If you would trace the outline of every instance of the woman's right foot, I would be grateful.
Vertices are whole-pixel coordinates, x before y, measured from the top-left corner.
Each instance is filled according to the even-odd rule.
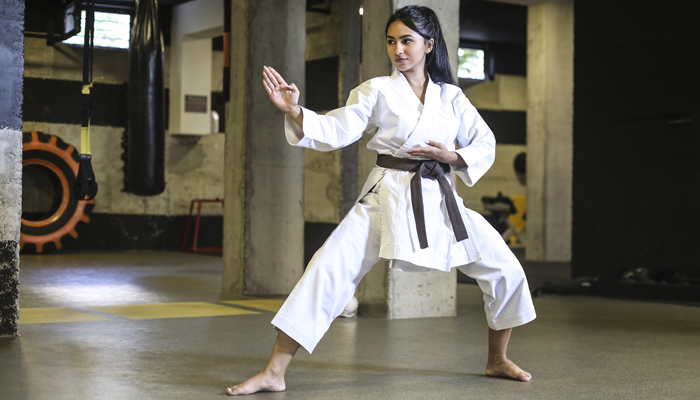
[[[496,377],[505,377],[525,382],[529,382],[532,378],[531,374],[523,370],[509,359],[507,359],[497,362],[487,362],[486,372],[487,376]]]
[[[226,394],[230,396],[253,394],[259,392],[275,392],[284,391],[286,388],[283,376],[282,377],[268,376],[264,370],[243,383],[226,389]]]

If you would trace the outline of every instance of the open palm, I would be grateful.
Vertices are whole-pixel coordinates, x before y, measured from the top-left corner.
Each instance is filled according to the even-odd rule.
[[[263,70],[263,84],[271,100],[275,106],[285,113],[292,112],[298,104],[300,92],[295,84],[287,84],[286,82],[278,72],[271,67],[266,66]]]

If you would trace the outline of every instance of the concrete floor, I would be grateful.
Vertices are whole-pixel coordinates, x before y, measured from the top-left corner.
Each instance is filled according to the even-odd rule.
[[[275,302],[230,304],[220,302],[221,257],[183,253],[123,252],[106,254],[59,254],[21,257],[21,338],[0,337],[0,398],[4,400],[23,399],[190,399],[223,398],[225,386],[244,380],[264,366],[276,334],[270,325]],[[630,399],[700,399],[700,380],[696,374],[700,351],[700,307],[588,297],[543,295],[535,299],[539,319],[515,330],[508,355],[535,376],[530,384],[483,376],[487,345],[481,295],[476,285],[458,284],[459,317],[401,320],[361,318],[337,320],[312,357],[301,350],[287,373],[287,392],[256,394],[247,398],[276,399]],[[96,306],[134,306],[142,306],[101,308]]]

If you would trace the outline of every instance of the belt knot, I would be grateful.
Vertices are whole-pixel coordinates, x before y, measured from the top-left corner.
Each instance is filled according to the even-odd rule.
[[[415,172],[410,184],[412,206],[421,250],[428,247],[427,235],[425,222],[422,192],[421,177],[423,177],[437,181],[445,200],[449,218],[457,241],[461,241],[468,238],[466,228],[460,214],[457,203],[448,180],[445,176],[450,170],[450,165],[433,160],[413,160],[385,155],[380,154],[377,158],[377,165],[381,167],[413,172]]]
[[[449,164],[443,163],[433,160],[429,160],[425,161],[419,161],[420,175],[423,177],[435,180],[438,180],[442,176],[449,172],[450,170]]]

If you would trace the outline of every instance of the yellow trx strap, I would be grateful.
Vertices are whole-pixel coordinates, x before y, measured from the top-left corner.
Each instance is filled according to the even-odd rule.
[[[90,133],[89,135],[90,127],[90,119],[88,118],[86,126],[83,122],[83,126],[81,128],[81,154],[91,155],[90,142]],[[104,77],[100,77],[86,85],[82,85],[82,94],[89,96],[91,93],[91,89],[95,81],[102,80]]]

